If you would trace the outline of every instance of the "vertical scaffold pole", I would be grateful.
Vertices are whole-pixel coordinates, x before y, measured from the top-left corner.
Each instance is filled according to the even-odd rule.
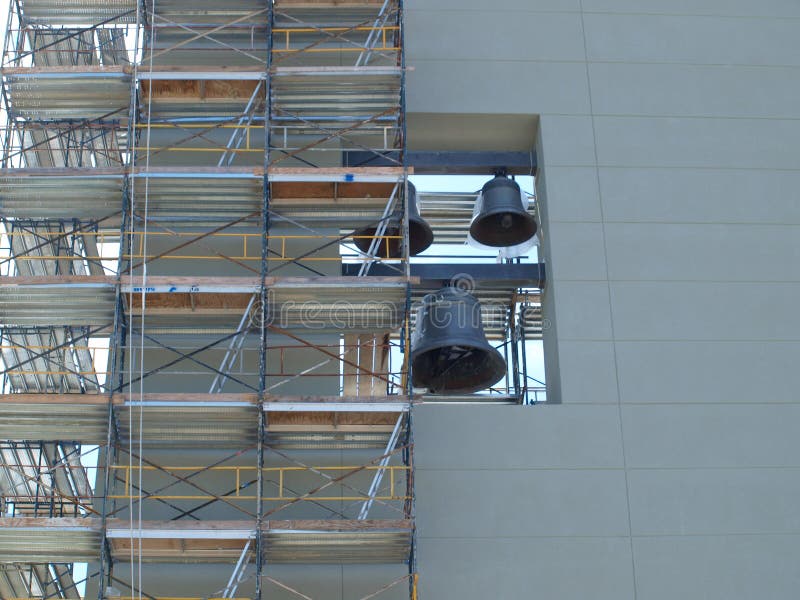
[[[512,374],[514,390],[517,402],[522,403],[522,392],[520,382],[520,365],[517,329],[515,321],[515,303],[513,300],[509,309],[508,320],[508,326],[509,338],[508,342],[511,346],[512,364]]]
[[[260,306],[258,311],[259,337],[259,396],[258,409],[257,488],[258,492],[256,512],[256,576],[254,600],[262,600],[262,579],[264,564],[264,537],[262,531],[264,511],[263,507],[264,481],[263,477],[267,419],[264,405],[266,389],[267,343],[268,296],[266,286],[266,280],[269,270],[268,258],[269,248],[270,213],[270,180],[269,175],[271,135],[271,91],[272,79],[271,74],[274,20],[274,5],[269,2],[267,16],[267,46],[263,88],[264,92],[264,161],[262,218]]]
[[[524,320],[524,312],[526,308],[526,304],[522,304],[517,317],[517,323],[521,352],[522,380],[522,404],[530,404],[528,389],[527,350],[526,347],[527,344]]]
[[[405,263],[406,289],[404,329],[404,348],[405,356],[404,363],[405,381],[404,390],[409,402],[409,408],[406,426],[406,449],[403,453],[403,461],[408,468],[407,483],[407,495],[410,499],[406,508],[406,517],[414,523],[415,513],[414,472],[413,452],[414,448],[413,423],[412,379],[410,353],[411,303],[409,219],[407,145],[406,100],[406,72],[404,6],[403,0],[398,0],[397,4],[398,46],[401,71],[400,76],[400,110],[398,115],[400,123],[400,159],[403,170],[403,228],[403,256]],[[416,600],[418,592],[416,582],[416,528],[412,525],[411,541],[408,560],[408,588],[409,598]]]
[[[115,390],[122,390],[124,385],[124,371],[125,349],[127,342],[127,330],[121,284],[125,251],[128,246],[127,237],[128,230],[133,230],[134,183],[130,171],[135,163],[134,154],[135,150],[136,120],[138,106],[137,69],[143,10],[137,1],[133,56],[134,71],[131,78],[126,137],[127,141],[127,172],[123,175],[122,216],[120,224],[115,286],[115,313],[112,334],[109,340],[109,372],[105,381],[108,393],[107,430],[101,527],[102,541],[98,585],[98,600],[104,600],[106,587],[110,586],[113,566],[107,540],[105,535],[108,510],[108,500],[113,482],[111,476],[111,466],[114,460],[117,443],[116,426],[113,397]]]

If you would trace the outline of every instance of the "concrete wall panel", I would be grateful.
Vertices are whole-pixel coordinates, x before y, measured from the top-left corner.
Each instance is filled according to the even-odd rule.
[[[800,171],[678,168],[602,168],[599,172],[603,210],[606,219],[613,222],[729,223],[754,224],[800,224]],[[552,196],[560,202],[564,193]]]
[[[763,283],[755,287],[750,283],[709,282],[684,282],[678,285],[672,282],[613,282],[612,288],[615,334],[620,340],[800,340],[800,323],[795,318],[796,308],[800,299],[800,283]]]
[[[461,11],[447,10],[410,10],[405,18],[408,30],[407,42],[409,49],[408,59],[422,58],[461,61],[475,61],[518,60],[522,57],[531,60],[579,61],[584,57],[580,15],[576,13],[556,13],[521,11],[504,11],[501,17],[498,11],[488,8],[484,10]],[[481,64],[475,64],[474,68],[481,68]],[[492,70],[486,69],[487,76]]]
[[[770,404],[757,402],[752,404],[702,405],[674,404],[623,406],[622,415],[625,440],[626,463],[629,468],[653,468],[657,467],[694,468],[797,467],[800,455],[800,439],[797,435],[797,425],[800,421],[800,404]]]
[[[722,224],[651,224],[613,223],[605,226],[610,279],[632,281],[722,281],[745,282],[800,281],[800,227],[780,225]],[[786,257],[786,262],[773,260],[775,256]],[[558,248],[554,239],[551,247]],[[588,231],[581,239],[589,238]],[[573,240],[567,236],[567,243]]]
[[[800,581],[795,559],[800,549],[800,535],[748,536],[723,535],[719,536],[677,536],[634,539],[635,562],[637,571],[637,597],[652,600],[668,600],[678,597],[711,600],[728,600],[732,598],[768,598],[776,600],[789,600],[795,597]]]
[[[581,6],[585,12],[629,13],[662,15],[669,14],[675,15],[761,17],[795,17],[800,16],[800,8],[794,0],[771,0],[767,2],[754,3],[748,0],[582,0]]]
[[[420,543],[419,564],[436,565],[436,570],[424,570],[420,579],[420,596],[427,598],[471,598],[524,598],[537,597],[564,600],[585,600],[588,595],[594,598],[614,599],[633,598],[633,586],[629,540],[625,538],[558,538],[424,539]]]
[[[622,455],[619,434],[619,419],[616,407],[596,406],[567,406],[541,405],[534,407],[478,406],[458,408],[444,405],[434,406],[421,406],[415,410],[415,443],[417,468],[423,470],[476,469],[578,468],[596,467],[605,468],[621,466]],[[582,436],[574,435],[579,430]]]
[[[601,166],[627,167],[694,168],[763,169],[800,170],[800,156],[788,149],[796,148],[800,134],[800,121],[752,119],[698,119],[670,117],[600,117],[595,118],[598,161]]]
[[[469,470],[429,471],[420,469],[417,473],[417,484],[421,490],[416,501],[426,509],[420,512],[417,521],[420,536],[442,538],[463,537],[466,533],[463,524],[463,513],[478,515],[469,531],[469,536],[481,538],[551,536],[628,536],[628,523],[625,494],[625,475],[622,469],[573,470],[551,469],[507,470]],[[459,511],[453,511],[453,504],[459,504]],[[523,519],[518,518],[521,514],[529,515]]]
[[[631,522],[633,535],[705,535],[783,533],[789,531],[800,531],[800,516],[796,509],[796,499],[800,493],[800,469],[795,468],[757,469],[702,469],[632,470],[629,474]]]
[[[604,14],[585,13],[584,18],[589,61],[673,63],[727,65],[800,66],[800,46],[796,43],[798,28],[797,22],[791,19],[745,19],[720,16],[682,15]]]
[[[616,376],[615,347],[613,343],[608,341],[565,341],[559,343],[559,363],[563,365],[564,372],[572,373],[570,377],[562,382],[561,399],[563,403],[617,403],[619,399]]]
[[[700,117],[777,118],[797,118],[800,114],[800,89],[796,67],[742,67],[695,65],[609,63],[591,63],[589,67],[594,113],[600,115],[659,115]]]
[[[651,341],[617,342],[615,346],[620,375],[620,394],[622,403],[793,403],[797,402],[797,391],[800,386],[800,374],[796,367],[800,343],[788,341]]]

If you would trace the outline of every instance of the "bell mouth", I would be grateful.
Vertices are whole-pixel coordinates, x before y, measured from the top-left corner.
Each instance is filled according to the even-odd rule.
[[[534,236],[538,228],[535,219],[526,212],[516,212],[502,211],[500,212],[481,215],[473,221],[470,227],[470,235],[478,242],[487,246],[496,247],[509,247],[524,243]]]
[[[384,232],[384,237],[380,239],[374,255],[378,258],[399,258],[402,254],[402,241],[399,237],[400,233],[399,229],[394,227],[387,227]],[[362,253],[368,253],[377,232],[377,228],[371,227],[360,230],[353,234],[353,243]]]
[[[415,256],[428,248],[433,243],[434,237],[432,229],[428,223],[420,218],[419,220],[413,219],[409,219],[409,252],[411,256]]]
[[[428,349],[417,354],[412,360],[412,383],[414,387],[427,388],[432,394],[453,393],[472,393],[489,388],[504,377],[506,366],[504,359],[496,349],[488,345],[483,347],[464,345],[442,345]]]
[[[409,221],[409,254],[414,256],[424,251],[432,244],[434,237],[431,227],[423,220],[413,220]],[[402,258],[402,242],[399,228],[387,228],[384,233],[384,238],[380,240],[378,248],[375,254],[377,258]],[[366,228],[355,233],[353,241],[355,245],[360,251],[367,253],[376,234],[377,228]]]

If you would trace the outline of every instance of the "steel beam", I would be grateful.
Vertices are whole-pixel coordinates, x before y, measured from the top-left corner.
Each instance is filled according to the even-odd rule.
[[[509,175],[535,175],[538,165],[535,152],[499,152],[485,151],[481,152],[461,151],[415,151],[411,150],[406,152],[406,165],[419,175],[482,175],[491,176],[498,168],[505,168]],[[360,167],[370,166],[375,167],[395,166],[400,150],[385,153],[381,156],[374,152],[351,151],[345,154],[345,166]]]
[[[499,285],[517,287],[533,287],[542,288],[545,283],[545,263],[496,264],[460,263],[445,264],[423,263],[411,263],[411,276],[413,280],[418,278],[419,283],[415,287],[427,288],[447,285],[461,278],[470,279],[479,285]],[[388,265],[376,264],[367,276],[390,276],[394,271]],[[342,276],[356,276],[360,268],[360,264],[342,264]]]

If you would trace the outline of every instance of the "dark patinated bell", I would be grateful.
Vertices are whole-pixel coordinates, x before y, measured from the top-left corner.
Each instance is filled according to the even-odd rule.
[[[470,393],[486,389],[501,380],[506,371],[506,364],[500,352],[488,343],[484,332],[481,319],[480,303],[474,296],[458,288],[448,287],[425,297],[417,315],[416,327],[411,342],[412,386],[429,389],[433,393]]]
[[[470,226],[470,234],[474,240],[484,245],[494,247],[511,247],[525,242],[534,236],[537,230],[537,224],[533,216],[529,214],[523,205],[520,189],[516,182],[502,175],[498,175],[482,187],[482,204],[479,214],[475,216]]]
[[[422,218],[418,207],[416,189],[409,181],[408,186],[409,233],[409,254],[414,256],[422,252],[433,243],[433,232],[429,224]],[[375,254],[378,258],[398,258],[402,256],[401,223],[402,217],[398,215],[391,218],[383,234],[390,237],[380,240],[379,247]],[[369,227],[357,231],[354,235],[354,243],[363,253],[367,253],[377,229],[376,227]]]

